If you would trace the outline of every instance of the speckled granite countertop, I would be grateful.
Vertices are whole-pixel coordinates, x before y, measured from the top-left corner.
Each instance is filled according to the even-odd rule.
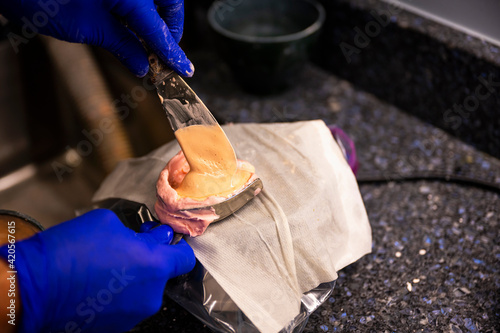
[[[336,2],[345,3],[354,8],[363,9],[369,11],[374,10],[382,12],[391,13],[391,21],[403,28],[417,31],[423,34],[431,36],[445,44],[450,48],[458,48],[474,54],[476,57],[487,60],[495,64],[500,65],[500,50],[498,46],[488,42],[469,35],[453,28],[422,17],[422,16],[412,13],[404,9],[404,5],[402,5],[397,1],[391,4],[388,0],[386,2],[379,0],[335,0]]]
[[[489,97],[478,103],[476,89],[482,89],[481,83],[486,78],[490,78],[498,88],[500,76],[500,55],[498,47],[463,33],[408,12],[397,6],[391,6],[379,0],[322,0],[327,12],[327,17],[313,61],[337,76],[354,84],[358,89],[369,92],[406,112],[438,127],[483,151],[500,159],[500,118],[497,113],[500,108],[500,98],[499,89],[494,89]],[[466,106],[472,111],[463,113],[459,109],[474,100],[474,107]],[[366,34],[366,29],[375,26],[375,33]],[[383,27],[379,24],[381,15],[387,20]]]
[[[430,171],[472,178],[493,186],[500,186],[500,161],[469,146],[452,136],[364,92],[357,90],[350,84],[312,65],[307,66],[299,85],[284,94],[268,97],[257,97],[243,93],[234,84],[225,67],[214,58],[205,54],[197,59],[196,55],[191,57],[198,67],[197,77],[189,81],[192,86],[220,122],[275,122],[311,119],[322,119],[328,124],[336,124],[345,130],[355,142],[360,162],[359,178],[361,191],[373,231],[373,252],[340,272],[336,287],[331,298],[311,316],[304,332],[498,332],[500,325],[500,191],[432,178],[427,179]],[[166,300],[163,310],[135,329],[139,332],[211,332],[206,327],[171,301]],[[404,180],[367,182],[361,180],[398,178]]]

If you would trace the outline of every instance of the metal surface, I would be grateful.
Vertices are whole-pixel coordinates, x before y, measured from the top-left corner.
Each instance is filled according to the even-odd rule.
[[[0,68],[0,154],[0,177],[10,173],[21,167],[27,165],[30,161],[30,145],[27,126],[26,125],[25,106],[23,98],[21,76],[21,64],[10,44],[7,40],[0,41],[0,64],[4,64]]]
[[[226,218],[241,208],[249,201],[255,197],[263,188],[263,184],[259,177],[240,192],[228,199],[220,203],[211,206],[207,206],[196,208],[191,209],[183,210],[185,212],[201,210],[214,209],[216,213],[219,217],[211,223],[216,222]]]
[[[46,45],[58,75],[73,103],[72,107],[77,110],[84,122],[82,133],[87,133],[85,137],[91,145],[91,151],[95,150],[105,171],[110,173],[119,161],[129,158],[134,157],[131,141],[125,130],[122,116],[104,78],[101,73],[99,67],[92,54],[89,46],[76,43],[69,43],[48,37],[41,38]]]
[[[69,167],[63,156],[39,165],[30,164],[0,179],[0,208],[21,212],[32,217],[41,223],[45,229],[75,217],[75,210],[89,205],[92,196],[102,180],[103,172],[95,167],[89,159],[82,160],[80,165]],[[53,167],[53,163],[66,164],[68,172],[63,175],[62,181],[59,180]]]
[[[219,217],[212,222],[212,223],[220,221],[226,218],[231,215],[237,211],[256,196],[263,188],[263,184],[260,178],[258,178],[252,182],[248,185],[240,192],[228,199],[220,203],[210,206],[206,206],[184,210],[182,211],[186,212],[200,210],[214,210]],[[171,243],[172,245],[176,244],[183,238],[184,234],[175,234],[173,239]]]
[[[194,125],[207,125],[214,126],[218,124],[213,115],[194,92],[180,76],[173,72],[166,77],[168,78],[155,86],[163,105],[163,107],[174,131],[183,128]]]
[[[155,54],[150,54],[149,58],[150,66],[150,76],[152,81],[156,88],[166,114],[173,130],[176,131],[187,126],[198,125],[219,125],[212,114],[200,99],[181,77],[162,63]]]
[[[213,115],[195,93],[180,76],[166,66],[154,53],[150,53],[149,57],[150,69],[149,73],[152,81],[156,88],[165,112],[174,131],[190,126],[196,125],[219,126]],[[241,191],[233,196],[222,202],[212,206],[207,206],[189,209],[183,211],[210,210],[215,210],[215,213],[219,216],[214,222],[222,220],[235,212],[243,206],[262,190],[263,184],[260,179],[256,179]],[[173,245],[181,239],[177,236],[173,241]],[[228,140],[228,146],[233,148]]]

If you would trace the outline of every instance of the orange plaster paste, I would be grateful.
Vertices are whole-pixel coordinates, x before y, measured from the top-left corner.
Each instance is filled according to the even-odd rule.
[[[167,165],[161,173],[157,183],[157,201],[155,205],[155,210],[161,222],[169,225],[177,232],[197,236],[203,233],[211,222],[219,217],[211,210],[186,211],[186,209],[209,206],[219,203],[223,201],[242,190],[246,185],[257,178],[254,167],[250,163],[236,159],[235,153],[224,132],[218,125],[214,126],[193,125],[176,131],[175,134],[182,150],[169,161]]]
[[[252,174],[246,170],[238,169],[237,160],[233,149],[222,129],[217,125],[213,126],[193,125],[176,131],[175,135],[181,147],[190,169],[183,179],[179,179],[171,185],[181,197],[186,197],[198,200],[203,200],[213,195],[222,196],[226,196],[230,195],[246,183]]]

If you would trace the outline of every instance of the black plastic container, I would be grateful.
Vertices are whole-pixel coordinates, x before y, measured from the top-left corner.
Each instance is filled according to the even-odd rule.
[[[306,0],[255,0],[251,1],[237,0],[215,1],[208,11],[208,21],[215,34],[214,40],[217,51],[230,68],[237,82],[247,91],[259,94],[267,94],[279,92],[291,86],[297,81],[298,75],[308,58],[312,46],[316,40],[320,29],[325,19],[325,11],[318,2]]]

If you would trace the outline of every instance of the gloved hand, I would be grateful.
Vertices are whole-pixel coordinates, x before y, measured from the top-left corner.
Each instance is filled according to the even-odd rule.
[[[183,76],[192,76],[195,69],[178,45],[182,35],[184,20],[184,0],[21,0],[0,0],[0,13],[21,26],[25,26],[42,34],[71,42],[85,43],[102,47],[110,51],[117,57],[136,75],[141,77],[147,74],[149,66],[146,53],[140,42],[133,32],[120,22],[124,22],[144,40],[151,50],[155,52],[167,65]]]
[[[124,226],[113,212],[103,209],[98,209],[44,231],[28,239],[15,244],[15,264],[22,304],[21,332],[122,332],[130,329],[142,320],[158,311],[161,307],[164,288],[168,279],[188,272],[194,267],[195,258],[192,250],[184,240],[175,245],[168,245],[174,235],[172,230],[167,224],[151,229],[157,223],[149,222],[144,224],[139,234]],[[0,248],[0,256],[7,258],[7,246]]]

